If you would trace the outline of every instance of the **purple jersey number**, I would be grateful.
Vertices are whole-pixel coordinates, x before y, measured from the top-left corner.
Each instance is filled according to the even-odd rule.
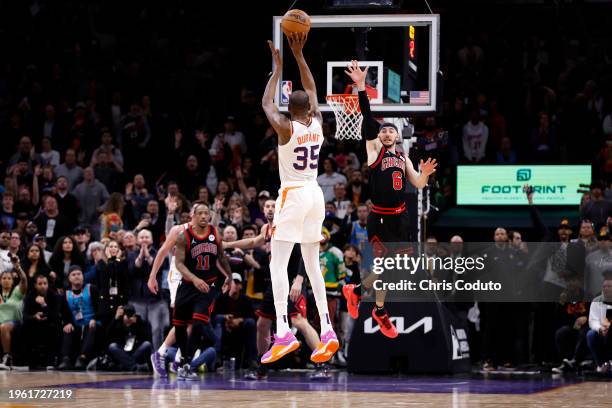
[[[310,164],[308,164],[309,156],[308,158],[309,148],[302,146],[294,148],[294,153],[299,155],[295,158],[299,163],[294,163],[293,166],[296,170],[304,170],[308,167],[313,170],[318,168],[318,150],[320,149],[320,145],[315,145],[310,147]]]

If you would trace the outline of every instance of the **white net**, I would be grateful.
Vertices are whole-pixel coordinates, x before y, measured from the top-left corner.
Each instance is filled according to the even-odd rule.
[[[348,94],[333,94],[326,97],[327,102],[334,112],[336,121],[336,131],[335,138],[341,140],[361,140],[361,129],[363,118],[359,106],[358,95]]]

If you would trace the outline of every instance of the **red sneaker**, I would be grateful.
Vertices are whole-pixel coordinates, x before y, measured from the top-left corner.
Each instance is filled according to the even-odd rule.
[[[381,316],[376,315],[376,307],[372,310],[372,315],[374,319],[378,324],[383,335],[390,338],[396,338],[398,335],[397,329],[390,320],[388,314],[385,309],[385,313]]]
[[[343,294],[347,302],[347,308],[350,316],[354,319],[358,318],[358,312],[360,300],[360,296],[354,293],[355,284],[348,284],[343,286]]]

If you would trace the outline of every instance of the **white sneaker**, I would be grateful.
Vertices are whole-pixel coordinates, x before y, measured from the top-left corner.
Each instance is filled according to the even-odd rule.
[[[607,362],[597,367],[596,372],[601,374],[605,374],[609,373],[610,369],[610,364]]]
[[[11,370],[12,363],[12,359],[10,355],[11,354],[6,353],[8,354],[4,354],[0,363],[0,370],[6,371],[7,370]]]

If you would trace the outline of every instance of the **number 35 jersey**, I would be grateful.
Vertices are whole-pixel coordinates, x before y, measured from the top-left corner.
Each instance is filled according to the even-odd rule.
[[[288,143],[284,145],[279,145],[278,149],[279,161],[279,168],[281,184],[296,182],[316,181],[318,170],[319,151],[323,142],[323,132],[320,122],[316,119],[310,118],[308,123],[304,123],[296,121],[291,121],[291,137]]]
[[[281,184],[275,210],[273,239],[297,243],[312,243],[322,240],[321,229],[325,214],[325,203],[322,191],[316,180],[320,147],[323,141],[323,135],[321,124],[315,119],[311,118],[307,124],[296,121],[291,121],[292,133],[290,141],[286,144],[279,147],[279,167]],[[276,256],[272,252],[272,257]]]

